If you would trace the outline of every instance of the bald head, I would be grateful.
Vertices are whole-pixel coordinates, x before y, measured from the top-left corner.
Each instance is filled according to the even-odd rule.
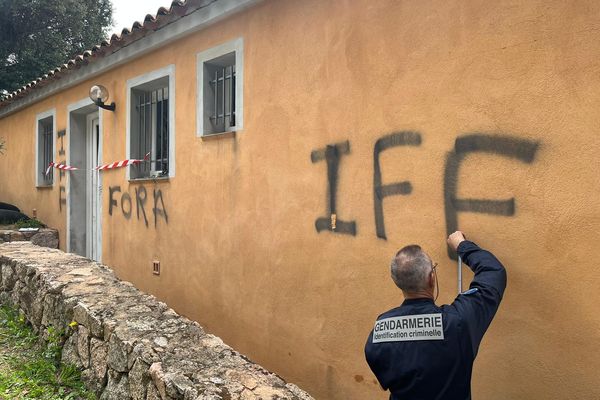
[[[416,292],[426,290],[429,285],[429,281],[428,276],[432,269],[432,262],[428,255],[417,245],[410,245],[400,249],[392,260],[391,265],[391,276],[396,285],[405,292]]]

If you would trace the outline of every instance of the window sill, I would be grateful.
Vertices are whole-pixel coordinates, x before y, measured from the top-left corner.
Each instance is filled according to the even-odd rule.
[[[36,185],[36,189],[51,189],[53,188],[53,184],[50,184],[46,185]]]
[[[129,182],[134,183],[141,182],[139,183],[148,182],[156,182],[154,183],[163,182],[167,182],[171,179],[170,178],[169,176],[157,176],[153,177],[149,177],[131,178],[130,177]]]
[[[224,132],[214,133],[202,135],[199,137],[204,141],[216,140],[220,139],[231,138],[235,138],[236,134],[236,131],[228,131]]]

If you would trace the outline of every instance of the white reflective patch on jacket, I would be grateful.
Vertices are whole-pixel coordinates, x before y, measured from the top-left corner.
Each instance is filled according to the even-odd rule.
[[[444,340],[443,320],[441,312],[436,314],[428,314],[412,315],[387,318],[376,321],[373,331],[373,343],[404,341],[433,340]]]

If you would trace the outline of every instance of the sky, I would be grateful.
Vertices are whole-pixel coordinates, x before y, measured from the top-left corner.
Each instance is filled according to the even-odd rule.
[[[114,29],[110,34],[115,33],[119,34],[125,26],[130,29],[135,21],[143,22],[144,17],[148,14],[156,15],[157,10],[162,6],[168,9],[172,1],[170,0],[112,0],[113,10]]]

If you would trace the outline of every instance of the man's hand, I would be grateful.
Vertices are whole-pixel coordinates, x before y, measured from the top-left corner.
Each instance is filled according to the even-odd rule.
[[[448,245],[454,250],[456,251],[460,243],[466,240],[464,234],[460,231],[456,231],[448,236],[447,241]]]

